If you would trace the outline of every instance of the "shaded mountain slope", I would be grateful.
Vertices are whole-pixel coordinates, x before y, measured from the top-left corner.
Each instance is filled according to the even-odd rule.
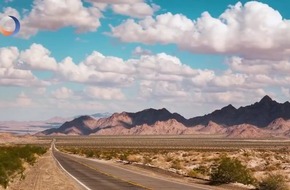
[[[254,125],[258,127],[266,127],[269,123],[278,118],[290,119],[290,104],[288,101],[282,104],[272,100],[269,96],[265,96],[258,102],[249,106],[241,107],[237,109],[231,105],[225,107],[220,110],[217,110],[207,115],[192,118],[188,120],[187,125],[193,126],[201,124],[202,125],[206,125],[210,120],[221,125],[231,126],[235,125],[244,124],[249,124]]]
[[[82,116],[68,122],[66,122],[58,128],[49,129],[37,134],[40,135],[59,135],[63,134],[68,135],[136,135],[140,134],[148,135],[152,134],[156,135],[161,134],[216,134],[223,135],[227,137],[241,137],[245,138],[256,137],[285,136],[290,136],[290,108],[290,102],[280,103],[273,100],[268,96],[265,96],[258,102],[248,106],[242,107],[237,109],[233,106],[229,105],[221,109],[204,116],[196,117],[190,119],[186,119],[178,113],[172,113],[165,109],[148,109],[134,113],[127,112],[117,113],[105,118],[97,118],[90,116]]]

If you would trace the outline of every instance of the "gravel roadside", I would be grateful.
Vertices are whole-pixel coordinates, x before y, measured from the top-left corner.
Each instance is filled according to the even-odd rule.
[[[57,165],[54,159],[53,159],[51,150],[47,150],[49,151],[42,156],[41,156],[34,165],[28,168],[24,171],[25,176],[24,180],[18,181],[16,181],[9,185],[8,190],[69,190],[77,190],[81,189],[80,186],[64,173]],[[1,186],[0,190],[2,190]]]

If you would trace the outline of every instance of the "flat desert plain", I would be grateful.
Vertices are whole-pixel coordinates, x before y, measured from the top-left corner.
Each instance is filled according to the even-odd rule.
[[[21,144],[31,144],[49,146],[50,142],[55,139],[57,148],[65,152],[95,159],[104,160],[113,164],[118,164],[122,166],[140,170],[146,170],[185,180],[192,180],[196,183],[207,183],[211,170],[222,156],[226,156],[232,158],[236,158],[251,171],[257,180],[263,179],[267,173],[278,173],[284,176],[287,183],[290,184],[290,140],[284,139],[224,139],[217,136],[196,136],[192,135],[176,136],[156,136],[65,136],[23,137],[15,137],[14,142],[11,137],[9,142],[2,144],[6,146]],[[46,154],[40,157],[34,166],[29,166],[25,171],[25,178],[21,180],[15,179],[8,188],[11,189],[79,189],[78,185],[58,167],[51,154],[51,149]],[[236,189],[250,189],[255,187],[238,184],[233,184]],[[223,186],[227,189],[232,189],[234,186]],[[30,140],[23,140],[26,138]]]

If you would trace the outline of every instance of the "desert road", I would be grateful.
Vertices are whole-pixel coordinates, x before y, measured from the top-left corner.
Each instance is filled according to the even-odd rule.
[[[77,157],[59,152],[53,145],[53,154],[55,158],[63,169],[81,185],[84,189],[89,190],[112,190],[116,189],[120,190],[125,189],[139,190],[140,189],[152,189],[157,190],[164,189],[168,190],[172,189],[193,190],[206,190],[221,189],[219,188],[196,184],[182,184],[181,182],[158,178],[154,176],[150,176],[123,168],[103,162],[79,157]]]

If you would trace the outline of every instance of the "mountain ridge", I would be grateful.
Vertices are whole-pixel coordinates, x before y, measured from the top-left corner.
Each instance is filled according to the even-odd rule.
[[[269,123],[278,118],[290,119],[290,104],[288,101],[284,103],[279,103],[273,100],[266,94],[260,101],[253,104],[247,106],[241,107],[237,109],[231,105],[231,104],[219,110],[216,110],[209,114],[202,116],[194,117],[189,119],[189,125],[194,126],[199,124],[206,125],[210,121],[212,121],[224,125],[228,126],[237,125],[245,123],[257,126],[260,128],[266,127]]]
[[[290,133],[290,127],[288,131],[290,115],[290,102],[280,103],[273,100],[268,96],[264,96],[260,101],[250,105],[238,108],[236,108],[230,104],[218,110],[213,111],[209,114],[188,119],[177,113],[172,113],[165,108],[159,109],[150,108],[135,113],[131,112],[127,112],[115,113],[108,117],[97,119],[91,116],[82,116],[74,119],[74,120],[66,122],[58,128],[50,129],[41,132],[36,135],[51,135],[55,134],[76,135],[96,135],[107,134],[120,135],[151,134],[222,134],[228,137],[242,137],[247,138],[251,136],[267,137],[279,135],[284,136]],[[283,131],[277,129],[276,123],[280,125]]]

